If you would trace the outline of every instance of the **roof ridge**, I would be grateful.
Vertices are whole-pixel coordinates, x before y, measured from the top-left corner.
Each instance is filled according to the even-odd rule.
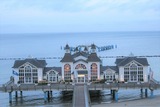
[[[130,57],[126,57],[122,59],[123,60],[116,65],[119,65],[127,59]]]

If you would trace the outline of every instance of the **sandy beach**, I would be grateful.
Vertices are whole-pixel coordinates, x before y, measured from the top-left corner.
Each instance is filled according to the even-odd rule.
[[[154,96],[153,98],[149,98],[136,100],[131,101],[119,102],[116,103],[116,102],[108,104],[102,104],[92,105],[92,107],[160,107],[160,96]]]

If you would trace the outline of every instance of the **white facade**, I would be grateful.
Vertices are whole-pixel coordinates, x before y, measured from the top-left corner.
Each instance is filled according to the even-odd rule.
[[[14,75],[14,82],[15,84],[20,83],[30,84],[31,83],[37,83],[39,81],[43,80],[43,68],[38,68],[34,65],[28,62],[26,63],[25,63],[17,68],[12,69],[20,75]]]
[[[13,68],[14,71],[18,73],[18,75],[14,75],[14,80],[15,84],[18,83],[22,83],[26,84],[37,83],[41,81],[46,80],[49,82],[57,82],[61,81],[61,80],[70,82],[73,81],[78,83],[82,83],[86,82],[95,81],[99,80],[104,79],[109,82],[117,81],[122,82],[148,82],[148,67],[149,65],[147,59],[145,58],[128,57],[119,59],[116,59],[116,65],[114,66],[103,66],[100,59],[97,55],[96,51],[96,47],[93,43],[91,46],[91,51],[87,51],[87,49],[85,46],[85,50],[79,51],[78,50],[73,53],[70,52],[70,48],[67,44],[65,49],[66,51],[64,56],[60,62],[61,62],[61,67],[46,67],[47,64],[46,64],[45,60],[31,59],[19,60],[15,61]]]
[[[118,75],[115,70],[113,70],[109,68],[105,70],[104,73],[105,78],[107,82],[112,82],[118,80]]]
[[[130,62],[124,66],[120,66],[118,67],[119,69],[119,81],[124,82],[148,82],[148,66],[144,66],[141,64],[135,61],[132,61]]]
[[[119,81],[122,81],[123,83],[124,79],[124,67],[121,66],[117,68],[119,68]]]
[[[65,48],[66,52],[64,56],[61,61],[62,67],[62,79],[65,81],[84,82],[82,83],[86,82],[100,80],[100,61],[101,61],[97,56],[95,48],[97,48],[96,47],[93,43],[91,46],[91,52],[87,51],[87,47],[84,48],[84,51],[78,51],[78,47],[77,47],[75,52],[73,53],[70,52],[70,48],[67,44]]]
[[[75,63],[69,63],[65,62],[67,63],[62,63],[62,78],[65,82],[64,76],[65,77],[64,71],[65,73],[64,69],[66,64],[69,64],[71,66],[71,70],[68,72],[71,72],[72,76],[72,78],[71,76],[72,81],[78,81],[78,77],[81,77],[85,79],[84,81],[87,80],[87,82],[91,80],[91,66],[92,64],[96,64],[97,66],[97,73],[96,71],[97,75],[96,81],[97,80],[99,79],[100,81],[100,63],[98,62],[88,62],[88,63],[83,61],[79,61]],[[78,66],[79,66],[79,68],[75,68]],[[88,73],[84,73],[84,71],[86,72]],[[87,76],[87,78],[84,77]],[[84,67],[81,67],[82,66]],[[79,73],[81,74],[78,74]]]

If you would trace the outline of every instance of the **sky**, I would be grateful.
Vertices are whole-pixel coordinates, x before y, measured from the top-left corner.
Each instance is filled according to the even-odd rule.
[[[76,32],[97,32],[120,31],[160,31],[160,0],[0,0],[0,34],[7,33],[55,33]]]

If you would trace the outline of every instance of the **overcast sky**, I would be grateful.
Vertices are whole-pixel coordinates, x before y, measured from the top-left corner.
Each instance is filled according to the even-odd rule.
[[[94,32],[117,31],[156,31],[160,30],[160,0],[0,0],[0,33],[49,33],[54,32],[52,33],[59,32]]]

